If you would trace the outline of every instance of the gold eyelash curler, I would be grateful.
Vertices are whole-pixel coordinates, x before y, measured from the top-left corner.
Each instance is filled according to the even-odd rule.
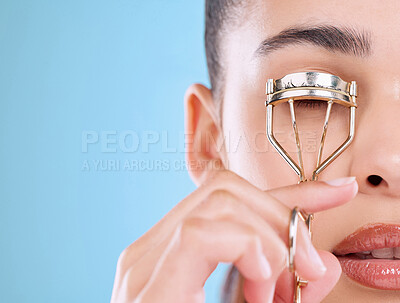
[[[303,159],[294,103],[301,100],[314,101],[323,101],[327,102],[327,106],[319,149],[315,168],[310,181],[316,181],[319,174],[339,156],[350,144],[354,138],[355,130],[355,114],[357,106],[357,85],[355,81],[349,83],[344,81],[337,76],[326,73],[318,72],[300,72],[287,75],[280,79],[268,79],[266,86],[267,101],[266,102],[266,134],[270,142],[273,146],[299,177],[299,183],[307,181],[304,170]],[[349,118],[349,131],[347,139],[328,157],[322,162],[323,151],[326,138],[329,120],[331,115],[332,107],[334,103],[349,108],[350,113]],[[273,125],[274,107],[287,102],[289,105],[290,113],[293,131],[297,149],[298,165],[276,139],[274,135]],[[306,286],[308,282],[302,279],[297,275],[294,262],[296,245],[298,217],[300,217],[308,226],[310,238],[311,236],[311,225],[314,214],[308,214],[296,207],[292,211],[289,226],[289,271],[294,273],[294,293],[293,302],[297,303],[301,303],[301,289]]]

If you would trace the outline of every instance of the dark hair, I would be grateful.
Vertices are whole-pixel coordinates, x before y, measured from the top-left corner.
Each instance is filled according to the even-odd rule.
[[[221,41],[226,30],[227,23],[229,27],[233,26],[238,19],[239,9],[246,0],[205,0],[206,10],[206,18],[205,41],[205,45],[208,69],[212,92],[213,92],[214,98],[220,100],[222,97],[222,89],[224,77],[223,72],[223,63],[221,53]]]

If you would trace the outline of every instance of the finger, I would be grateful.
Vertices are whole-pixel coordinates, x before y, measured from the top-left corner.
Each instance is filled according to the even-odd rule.
[[[278,237],[277,233],[272,229],[262,217],[244,204],[237,200],[234,196],[227,192],[221,191],[217,191],[211,195],[189,215],[198,217],[215,219],[228,218],[233,221],[251,225],[262,236],[261,239],[268,239],[267,233],[272,233]],[[295,260],[297,267],[297,272],[303,277],[312,280],[318,279],[325,274],[325,270],[322,261],[316,262],[319,257],[309,238],[307,229],[303,222],[298,223],[303,225],[303,233],[298,235],[297,250]],[[267,281],[256,281],[245,278],[244,285],[244,294],[248,302],[254,302],[259,298],[264,298],[265,302],[269,301],[265,298],[270,298],[274,291],[274,281],[280,274],[283,268],[277,268],[272,265],[272,269],[274,278]],[[276,260],[276,254],[281,252],[273,249],[268,241],[264,241],[264,253],[268,260]],[[286,236],[284,252],[287,256],[287,238]],[[285,268],[289,264],[285,260]],[[312,249],[314,255],[309,255]],[[269,263],[275,264],[273,261]]]
[[[294,185],[265,192],[262,191],[231,171],[224,170],[215,172],[205,183],[184,199],[179,203],[165,216],[145,234],[133,244],[135,251],[142,250],[144,254],[147,247],[154,246],[159,243],[180,224],[185,217],[190,212],[213,192],[219,190],[225,190],[234,194],[242,200],[250,204],[249,206],[265,215],[269,215],[277,218],[272,224],[279,222],[286,222],[287,214],[287,207],[292,208],[297,205],[308,212],[315,212],[341,205],[351,200],[354,196],[358,188],[355,181],[347,185],[341,186],[331,186],[324,182],[306,182],[298,185]],[[279,224],[275,227],[282,227]],[[252,197],[251,201],[248,197]]]
[[[278,233],[284,241],[287,241],[288,233],[288,225],[290,213],[290,209],[275,197],[280,198],[288,204],[293,204],[298,201],[304,202],[314,206],[310,208],[304,207],[307,211],[315,210],[315,204],[320,209],[326,209],[325,203],[331,207],[335,205],[335,195],[339,196],[342,200],[339,199],[338,206],[343,202],[343,192],[351,192],[351,186],[342,186],[336,187],[325,184],[322,182],[312,182],[312,184],[301,184],[271,191],[272,195],[267,192],[263,192],[232,172],[225,171],[216,173],[208,182],[187,197],[175,207],[160,221],[143,236],[129,247],[127,248],[123,258],[124,262],[118,262],[125,264],[135,264],[141,256],[146,255],[155,247],[159,246],[173,231],[184,218],[190,212],[209,196],[214,192],[222,189],[232,193],[247,205],[262,216]],[[305,226],[302,222],[299,222],[299,234],[298,245],[303,246],[304,239],[303,235],[307,234]],[[117,270],[118,276],[123,276],[130,267],[120,265],[121,270]],[[303,199],[302,192],[297,187],[307,188],[305,197]],[[296,262],[302,271],[301,267],[310,262]],[[304,276],[309,276],[309,279],[313,279],[305,268]],[[279,190],[285,191],[287,194],[279,196]],[[314,197],[313,192],[312,188],[316,188]],[[294,190],[297,194],[290,194]],[[289,196],[286,201],[284,196]]]
[[[297,249],[294,261],[295,263],[296,272],[302,279],[306,280],[310,283],[324,279],[332,273],[327,274],[328,271],[332,271],[332,267],[327,266],[331,264],[325,264],[326,259],[322,259],[316,250],[310,242],[309,238],[306,234],[299,238],[298,237]],[[244,293],[249,302],[253,302],[248,298],[259,297],[269,298],[271,291],[275,284],[265,283],[259,281],[245,280],[244,283]],[[283,271],[283,274],[286,278],[284,283],[279,290],[279,294],[286,294],[286,297],[293,297],[293,284],[294,274],[289,272],[287,265]],[[286,300],[279,301],[277,297],[274,302],[289,302],[290,300]],[[332,284],[327,284],[327,288],[329,286]],[[278,273],[282,274],[282,271]],[[331,287],[333,288],[334,284]],[[334,269],[333,273],[335,273]]]
[[[233,221],[251,225],[258,233],[263,240],[263,251],[268,260],[272,260],[273,265],[282,264],[281,267],[273,266],[273,271],[274,275],[279,275],[283,268],[287,266],[287,237],[282,241],[276,232],[261,216],[239,201],[230,193],[222,191],[216,191],[187,216],[189,218],[194,217],[208,219],[208,220],[229,219]],[[321,270],[322,263],[315,262],[318,257],[310,257],[310,249],[314,249],[308,236],[308,232],[303,222],[299,224],[303,224],[303,234],[299,233],[297,251],[295,258],[295,263],[299,265],[297,269],[300,274],[304,277],[311,280],[319,278],[324,274],[324,270]],[[165,240],[162,244],[150,251],[135,264],[129,265],[135,269],[136,277],[141,277],[128,282],[123,283],[129,285],[130,295],[134,297],[142,289],[149,279],[157,261],[160,257],[167,246],[167,242]],[[259,296],[265,297],[269,292],[269,286],[264,283],[253,284],[249,282],[247,289],[247,296],[254,292]],[[125,279],[130,279],[131,275],[127,274]],[[281,249],[272,249],[280,245]]]
[[[348,177],[326,182],[322,181],[305,182],[295,185],[269,190],[268,194],[280,201],[290,208],[301,205],[301,208],[310,213],[318,212],[342,205],[354,198],[358,191],[358,186],[355,177]]]
[[[274,299],[275,288],[276,284],[276,280],[264,282],[265,281],[254,281],[245,279],[243,283],[243,292],[246,302],[265,302],[263,303],[270,302],[275,302]]]
[[[341,275],[342,271],[340,264],[338,260],[332,253],[325,251],[319,251],[321,257],[326,265],[329,269],[324,276],[320,280],[310,282],[304,291],[304,298],[305,302],[315,303],[320,302],[330,293],[338,281]]]
[[[179,297],[178,302],[203,302],[204,298],[203,287],[207,279],[217,266],[219,262],[232,262],[246,279],[256,281],[267,280],[271,275],[271,264],[264,258],[260,236],[254,231],[253,227],[226,220],[215,221],[197,218],[192,218],[185,221],[182,227],[178,229],[168,248],[157,265],[148,283],[138,297],[140,302],[176,301]],[[265,298],[263,297],[254,302],[265,302]]]
[[[285,258],[285,266],[289,265],[286,259],[288,252],[288,236],[287,234],[281,239],[278,232],[260,215],[230,193],[221,190],[213,193],[207,199],[188,215],[188,218],[193,217],[198,217],[208,219],[218,219],[227,218],[233,221],[251,225],[260,235],[264,239],[274,240],[274,247],[283,246],[278,252],[271,249],[272,242],[264,241],[264,252],[268,260],[277,260],[276,254],[285,254],[280,256]],[[313,246],[306,226],[304,222],[300,221],[298,231],[295,259],[296,269],[303,277],[312,280],[317,279],[324,275],[326,270],[317,252]],[[283,268],[274,268],[274,273],[280,274]],[[289,218],[285,219],[288,225]]]
[[[336,257],[332,254],[326,251],[318,251],[324,263],[328,269],[325,275],[317,281],[309,281],[307,286],[302,289],[302,301],[308,303],[314,303],[321,302],[332,290],[338,281],[342,272],[340,264]],[[293,274],[285,271],[279,278],[276,284],[275,302],[289,302],[293,300],[294,280]]]
[[[167,248],[169,243],[174,235],[172,233],[155,247],[151,247],[147,253],[138,258],[132,264],[131,260],[132,252],[121,254],[117,267],[116,280],[114,287],[118,287],[118,289],[113,290],[113,294],[118,294],[124,296],[124,300],[115,300],[115,302],[133,302],[134,298],[137,296],[147,283],[158,261]]]

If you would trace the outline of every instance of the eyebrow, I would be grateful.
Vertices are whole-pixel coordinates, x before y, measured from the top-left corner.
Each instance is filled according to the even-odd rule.
[[[276,50],[295,45],[309,44],[320,47],[332,52],[340,52],[347,55],[352,55],[358,57],[368,57],[371,53],[371,33],[364,30],[359,31],[353,28],[347,27],[341,27],[341,28],[331,25],[317,25],[319,26],[305,27],[292,27],[282,31],[278,34],[265,40],[260,44],[255,53],[256,56],[265,56]]]

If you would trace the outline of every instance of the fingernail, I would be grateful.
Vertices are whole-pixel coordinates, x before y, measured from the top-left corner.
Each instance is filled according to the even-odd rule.
[[[327,269],[324,264],[317,251],[312,244],[309,247],[309,252],[308,250],[310,260],[314,263],[315,267],[319,270],[318,271],[325,273]]]
[[[350,184],[356,180],[356,177],[343,177],[345,178],[333,179],[335,180],[325,181],[326,184],[333,186],[338,187]]]
[[[272,273],[271,267],[268,261],[264,255],[265,254],[262,254],[260,259],[261,263],[261,268],[262,274],[265,279],[267,279],[271,277]]]

